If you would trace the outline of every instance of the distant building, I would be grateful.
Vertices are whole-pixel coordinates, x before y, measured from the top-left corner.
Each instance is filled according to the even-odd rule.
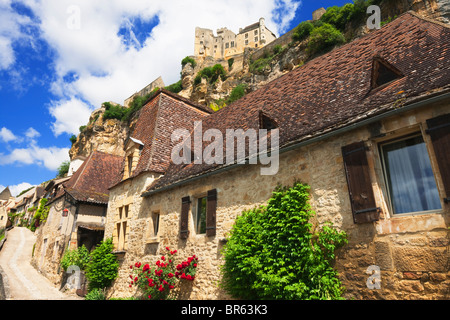
[[[197,27],[195,31],[195,39],[194,52],[195,56],[211,56],[217,59],[226,59],[232,56],[243,53],[246,47],[256,48],[260,48],[265,46],[273,41],[277,38],[275,34],[266,27],[265,23],[265,19],[261,18],[258,22],[240,29],[238,35],[226,28],[217,29],[217,36],[215,36],[212,30]]]

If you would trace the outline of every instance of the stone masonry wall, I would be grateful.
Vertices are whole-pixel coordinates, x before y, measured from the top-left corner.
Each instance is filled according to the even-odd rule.
[[[142,198],[134,195],[133,216],[130,231],[129,248],[123,258],[119,277],[110,293],[114,296],[128,297],[134,294],[128,286],[129,266],[137,261],[153,264],[165,251],[166,246],[178,250],[179,259],[194,254],[199,257],[198,271],[194,285],[185,291],[181,299],[225,299],[229,298],[218,286],[220,279],[221,251],[227,234],[232,228],[235,218],[244,210],[263,204],[268,200],[277,184],[291,185],[297,180],[311,185],[311,204],[316,213],[315,222],[320,224],[331,220],[338,229],[345,230],[348,235],[349,244],[338,252],[336,267],[347,290],[344,297],[351,299],[449,299],[450,278],[449,265],[449,243],[450,207],[444,204],[441,211],[433,213],[391,217],[388,207],[381,164],[377,146],[382,140],[424,130],[426,120],[450,112],[450,103],[426,107],[380,121],[377,126],[368,126],[284,153],[280,155],[280,170],[276,176],[261,176],[257,165],[243,167],[195,181],[168,191]],[[368,158],[377,206],[382,208],[381,220],[377,222],[359,225],[354,224],[341,151],[341,147],[362,140],[369,142]],[[217,233],[215,237],[194,234],[192,214],[189,223],[190,237],[186,240],[179,239],[179,222],[181,207],[181,198],[186,196],[197,197],[202,196],[210,189],[217,189],[218,194],[217,211]],[[148,236],[150,216],[155,210],[161,213],[159,238],[151,240]],[[369,289],[366,282],[371,275],[367,273],[368,268],[375,265],[381,269],[381,289]],[[429,137],[424,133],[439,191],[444,193]],[[108,214],[107,234],[111,235],[111,222]],[[112,197],[111,209],[121,199]]]

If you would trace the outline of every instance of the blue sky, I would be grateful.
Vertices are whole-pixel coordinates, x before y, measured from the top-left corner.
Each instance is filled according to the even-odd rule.
[[[87,123],[90,113],[101,106],[101,102],[112,101],[120,103],[161,75],[166,85],[179,81],[181,59],[193,53],[194,31],[196,26],[214,29],[226,27],[237,32],[240,28],[256,22],[261,17],[265,17],[267,26],[279,36],[305,20],[311,19],[313,11],[319,8],[345,4],[351,0],[320,0],[316,1],[282,0],[198,0],[194,1],[180,0],[94,0],[0,0],[0,191],[9,185],[15,195],[26,188],[54,178],[58,167],[64,161],[69,160],[70,136],[78,134],[78,128]]]

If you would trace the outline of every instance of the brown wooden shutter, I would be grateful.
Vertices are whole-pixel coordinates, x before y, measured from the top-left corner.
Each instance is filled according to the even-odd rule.
[[[216,234],[216,219],[217,197],[217,190],[216,189],[208,191],[207,196],[207,207],[206,228],[206,232],[207,236],[215,236]]]
[[[430,136],[433,144],[434,151],[439,168],[440,172],[443,182],[445,190],[445,196],[444,201],[449,204],[450,200],[450,114],[446,114],[432,119],[427,120],[427,124],[428,128],[426,131]]]
[[[191,201],[190,202],[190,197],[185,197],[183,198],[182,199],[182,206],[180,220],[180,238],[183,239],[187,239],[189,235],[189,227],[188,229],[189,221],[189,212]]]
[[[363,141],[343,147],[342,149],[343,157],[349,192],[350,198],[354,221],[354,223],[366,223],[379,220],[380,213],[380,209],[376,207],[369,171],[366,153],[366,148]]]

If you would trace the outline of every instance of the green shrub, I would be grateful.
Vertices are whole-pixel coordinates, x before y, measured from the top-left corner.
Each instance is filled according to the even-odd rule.
[[[195,68],[197,64],[196,65],[196,61],[192,58],[188,56],[184,58],[181,63],[182,64],[182,68],[184,68],[186,64],[191,63],[192,67]]]
[[[58,178],[64,177],[68,172],[70,167],[70,161],[65,161],[58,167],[57,172],[58,172],[57,175]]]
[[[80,126],[79,128],[79,132],[81,133],[86,130],[87,126],[85,124],[84,126]]]
[[[105,240],[92,251],[90,255],[90,261],[86,268],[86,277],[89,281],[89,291],[92,291],[94,289],[103,289],[110,286],[115,279],[117,278],[119,265],[116,258],[115,254],[113,252],[113,248],[112,237]]]
[[[292,36],[292,39],[295,41],[301,41],[307,38],[311,33],[314,28],[314,26],[311,22],[307,21],[303,21],[297,26]]]
[[[316,230],[309,221],[315,215],[309,204],[309,186],[296,182],[292,188],[284,188],[278,187],[274,192],[267,205],[247,211],[237,218],[229,236],[223,252],[225,261],[222,270],[221,286],[235,298],[252,300],[259,299],[296,299],[300,300],[311,299],[341,299],[344,290],[336,272],[332,267],[335,257],[335,250],[347,243],[345,232],[337,232],[330,223]]]
[[[313,54],[321,52],[325,52],[331,49],[335,46],[345,43],[345,38],[343,34],[333,26],[325,22],[321,27],[316,28],[311,32],[310,39],[308,43],[308,48],[311,54]]]
[[[71,144],[73,145],[77,140],[77,136],[73,135],[72,135],[70,139]]]
[[[203,78],[207,79],[210,84],[215,83],[219,78],[220,77],[222,81],[224,81],[226,77],[226,72],[222,65],[221,64],[217,64],[212,67],[207,67],[201,70],[194,79],[194,85],[196,85],[200,84],[202,78]]]
[[[85,299],[86,300],[106,300],[106,298],[105,291],[101,289],[96,288],[96,289],[91,290],[90,292],[86,294]]]
[[[179,80],[179,81],[173,84],[166,87],[164,88],[167,90],[174,93],[178,93],[183,90],[182,84],[182,80]]]
[[[282,52],[283,50],[283,49],[282,45],[278,44],[279,45],[275,45],[272,50],[273,54],[276,55]]]
[[[88,265],[90,261],[90,256],[89,252],[85,246],[84,245],[76,249],[70,250],[66,250],[61,260],[60,264],[61,268],[65,271],[71,266],[78,266],[81,270],[85,270]]]
[[[228,105],[238,100],[244,96],[245,96],[247,86],[244,84],[240,84],[233,89],[230,95],[226,101],[227,106]]]
[[[127,112],[127,108],[125,108],[119,105],[114,105],[108,102],[102,103],[105,107],[105,111],[103,115],[103,120],[112,119],[122,120]]]
[[[234,58],[230,58],[228,61],[229,70],[231,70],[234,62]]]

